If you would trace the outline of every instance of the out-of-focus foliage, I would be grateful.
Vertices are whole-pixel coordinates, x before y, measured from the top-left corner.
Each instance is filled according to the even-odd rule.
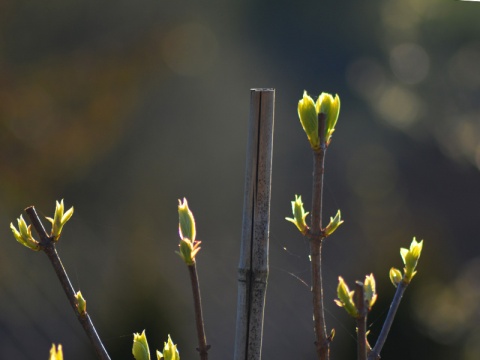
[[[477,65],[480,60],[480,44],[478,40],[480,29],[474,18],[478,13],[478,4],[457,4],[453,1],[421,0],[388,0],[380,3],[377,12],[379,24],[383,32],[373,39],[378,51],[358,57],[350,63],[347,72],[347,80],[352,90],[368,103],[372,111],[380,120],[417,138],[431,138],[437,142],[444,153],[457,160],[468,162],[480,169],[480,106],[478,99],[480,92],[480,69]]]

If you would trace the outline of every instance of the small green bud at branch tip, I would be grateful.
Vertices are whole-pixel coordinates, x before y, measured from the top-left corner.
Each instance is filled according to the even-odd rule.
[[[331,140],[332,135],[335,130],[335,126],[337,122],[339,114],[340,108],[340,99],[338,95],[335,95],[335,99],[331,94],[326,93],[322,93],[317,100],[316,104],[316,108],[317,114],[321,113],[325,114],[326,118],[325,136],[325,140],[328,145]]]
[[[318,116],[313,99],[304,90],[303,98],[299,101],[298,106],[298,114],[302,127],[306,134],[312,148],[312,149],[317,150],[320,148],[320,143],[318,131]]]
[[[392,283],[396,288],[401,281],[402,281],[403,277],[403,276],[400,270],[397,269],[392,267],[389,272],[389,276]]]
[[[320,149],[319,126],[319,114],[324,114],[325,118],[325,133],[320,135],[325,136],[325,142],[328,147],[338,119],[340,108],[340,99],[338,95],[333,96],[327,93],[322,93],[315,103],[305,90],[303,96],[298,105],[298,114],[302,127],[304,130],[310,143],[312,149],[316,151]]]
[[[31,224],[28,227],[21,214],[17,220],[18,226],[18,231],[12,223],[10,224],[10,228],[15,238],[19,243],[32,250],[36,251],[40,251],[40,244],[33,237],[31,233]]]
[[[150,353],[148,343],[146,337],[145,330],[141,333],[143,334],[134,333],[134,337],[133,344],[132,353],[134,356],[135,360],[150,360]]]
[[[157,353],[157,360],[163,359],[164,360],[180,360],[180,358],[179,353],[177,349],[177,345],[175,345],[171,339],[170,335],[168,335],[168,341],[164,343],[164,347],[162,353],[157,350],[156,355]]]
[[[51,235],[56,242],[60,238],[63,227],[66,223],[72,216],[75,208],[71,207],[67,212],[64,212],[64,204],[63,199],[60,202],[56,201],[56,207],[53,219],[48,217],[45,218],[52,224],[52,228]]]
[[[63,360],[63,354],[62,345],[59,344],[57,348],[56,349],[55,344],[52,344],[52,347],[50,351],[50,355],[49,360]]]
[[[195,240],[196,236],[196,229],[195,220],[193,214],[190,210],[187,201],[184,197],[183,202],[179,200],[178,210],[179,218],[179,230],[180,240],[179,247],[180,249],[177,253],[188,266],[195,264],[195,257],[201,248],[200,247],[201,241]]]
[[[186,198],[183,198],[183,202],[179,200],[178,210],[179,218],[179,230],[180,238],[187,238],[194,242],[196,238],[196,231],[195,220],[192,212],[190,210]]]
[[[418,243],[414,237],[409,249],[401,248],[400,251],[401,256],[404,263],[405,264],[403,281],[409,283],[416,273],[416,269],[421,252],[423,248],[423,240]]]
[[[367,303],[368,307],[368,310],[370,310],[376,301],[377,297],[375,280],[373,274],[372,274],[365,276],[364,286],[364,298]]]

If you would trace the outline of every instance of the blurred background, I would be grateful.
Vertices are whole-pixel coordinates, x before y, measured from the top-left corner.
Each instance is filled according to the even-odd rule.
[[[294,194],[301,194],[308,212],[310,205],[312,160],[309,145],[297,118],[297,104],[305,88],[314,98],[323,91],[340,94],[343,106],[326,162],[325,221],[340,208],[346,223],[325,244],[323,254],[328,328],[336,328],[331,359],[354,359],[356,346],[354,322],[333,303],[339,274],[351,285],[373,271],[380,297],[369,318],[370,342],[375,342],[395,290],[387,278],[391,266],[402,268],[399,247],[408,247],[413,237],[426,239],[417,277],[407,291],[382,355],[386,359],[471,359],[480,359],[480,3],[448,0],[298,1],[179,1],[5,0],[0,1],[0,320],[0,359],[46,359],[52,342],[63,344],[66,360],[95,359],[94,352],[72,312],[45,254],[30,251],[15,242],[9,227],[28,205],[34,205],[42,216],[53,216],[55,201],[64,198],[66,207],[75,206],[75,214],[65,229],[57,249],[76,289],[82,291],[94,323],[113,359],[131,359],[132,334],[145,329],[152,350],[162,349],[169,333],[179,346],[183,360],[196,358],[196,345],[188,272],[176,253],[178,238],[177,199],[186,196],[196,217],[198,238],[203,241],[198,264],[211,359],[230,359],[233,355],[238,261],[250,88],[274,87],[276,96],[270,247],[270,271],[265,318],[263,359],[314,359],[308,246],[294,226],[283,219],[290,214]]]

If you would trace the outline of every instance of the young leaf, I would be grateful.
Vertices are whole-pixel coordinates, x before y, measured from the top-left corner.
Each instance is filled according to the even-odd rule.
[[[54,241],[56,241],[60,238],[63,227],[66,223],[72,216],[75,208],[71,207],[67,212],[64,212],[64,203],[62,198],[60,203],[56,200],[56,207],[54,215],[54,218],[46,217],[46,219],[52,223],[52,227],[51,236],[53,236]]]
[[[63,354],[62,345],[59,344],[57,349],[55,348],[55,344],[52,344],[52,347],[50,351],[50,355],[49,360],[63,360]]]
[[[148,343],[146,337],[145,330],[141,333],[143,334],[134,333],[134,337],[132,353],[133,353],[135,360],[150,360],[150,353]]]
[[[38,242],[34,239],[31,233],[31,225],[28,227],[21,214],[17,221],[19,229],[17,230],[13,224],[13,223],[10,224],[10,228],[12,231],[15,238],[19,243],[32,250],[36,251],[40,251],[40,246]]]
[[[292,206],[292,208],[293,218],[285,218],[286,220],[291,222],[296,225],[296,226],[302,234],[306,234],[308,227],[305,220],[307,215],[310,213],[306,212],[305,212],[301,198],[301,196],[297,195],[295,195],[295,200],[291,202]]]
[[[157,360],[163,359],[164,360],[180,360],[180,358],[179,353],[177,349],[177,345],[173,344],[173,343],[169,334],[168,337],[168,341],[164,343],[163,353],[162,353],[157,350],[156,355],[157,353]]]

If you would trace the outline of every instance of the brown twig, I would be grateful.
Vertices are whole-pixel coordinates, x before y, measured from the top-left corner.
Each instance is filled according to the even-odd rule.
[[[310,247],[311,259],[314,324],[316,340],[315,342],[317,355],[320,360],[325,360],[329,359],[329,348],[331,339],[326,334],[326,328],[324,312],[323,295],[322,272],[321,264],[322,262],[321,253],[324,236],[322,225],[323,193],[324,165],[327,146],[325,142],[325,129],[326,123],[325,114],[320,113],[318,117],[319,121],[319,127],[320,149],[313,151],[313,177],[312,200],[312,223],[307,235],[310,240]]]
[[[55,243],[52,237],[47,234],[43,225],[39,218],[35,208],[32,206],[25,209],[25,210],[31,221],[33,226],[40,238],[40,244],[41,248],[46,254],[50,260],[65,293],[79,321],[93,345],[99,359],[104,360],[111,360],[87,312],[80,314],[77,308],[77,301],[75,296],[75,292],[59,256],[56,250]]]
[[[208,360],[208,351],[210,347],[207,343],[204,326],[203,316],[202,311],[200,290],[197,272],[195,263],[192,265],[187,265],[191,281],[194,302],[194,306],[196,326],[199,346],[197,349],[199,352],[201,360]]]
[[[358,281],[357,281],[355,286],[354,301],[356,307],[359,313],[356,319],[357,327],[357,360],[367,360],[367,347],[366,328],[368,309],[365,299],[364,292],[364,284]]]
[[[397,285],[397,289],[391,304],[388,314],[376,343],[372,351],[369,353],[368,360],[376,360],[380,359],[380,353],[385,343],[392,324],[402,298],[405,291],[409,283],[402,281]]]

